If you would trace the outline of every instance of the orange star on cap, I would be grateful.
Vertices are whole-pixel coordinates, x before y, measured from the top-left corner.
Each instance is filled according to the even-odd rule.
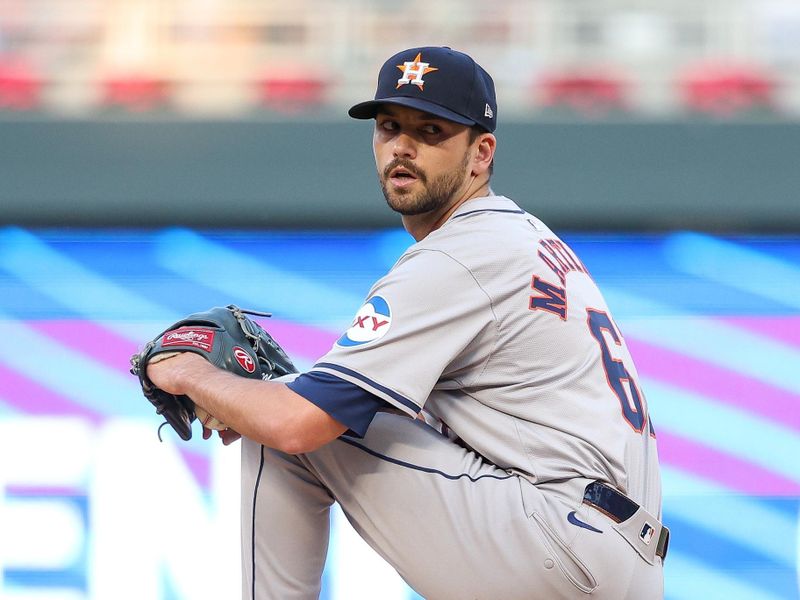
[[[422,61],[420,51],[413,61],[400,65],[395,65],[403,72],[403,76],[398,81],[397,88],[409,83],[413,83],[419,86],[421,90],[425,90],[421,79],[427,73],[439,70],[438,68],[432,67]],[[424,69],[421,65],[425,65]]]

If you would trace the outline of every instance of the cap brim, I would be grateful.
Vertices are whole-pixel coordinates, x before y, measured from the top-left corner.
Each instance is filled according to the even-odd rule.
[[[375,117],[380,106],[387,104],[398,105],[413,108],[450,121],[469,126],[477,124],[474,120],[454,112],[439,105],[422,99],[406,97],[391,97],[391,98],[371,100],[357,104],[351,107],[348,112],[349,116],[356,119],[370,119]]]

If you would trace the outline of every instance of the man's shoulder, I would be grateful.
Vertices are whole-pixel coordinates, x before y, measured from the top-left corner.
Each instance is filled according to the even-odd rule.
[[[542,237],[553,236],[552,232],[544,223],[511,200],[503,196],[492,196],[468,201],[459,207],[444,225],[410,248],[409,251],[435,250],[458,256],[483,256],[488,251],[495,251],[503,248],[513,251],[517,245],[525,246]]]

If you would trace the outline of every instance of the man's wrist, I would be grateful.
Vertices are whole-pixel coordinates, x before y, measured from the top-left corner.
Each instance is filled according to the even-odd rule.
[[[192,396],[191,392],[214,371],[219,370],[207,360],[193,352],[184,352],[182,356],[178,357],[177,364],[174,365],[173,375],[175,383],[183,390],[185,395]]]

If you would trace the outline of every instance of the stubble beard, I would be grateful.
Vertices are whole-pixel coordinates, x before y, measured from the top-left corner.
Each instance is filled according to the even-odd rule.
[[[387,203],[392,210],[403,215],[418,215],[436,211],[448,205],[466,180],[466,170],[469,160],[469,154],[465,153],[462,163],[457,167],[436,177],[429,182],[427,176],[419,170],[409,161],[402,159],[397,159],[389,164],[384,170],[381,180],[381,187]],[[417,178],[417,182],[422,185],[422,189],[414,191],[403,189],[389,189],[387,182],[389,174],[397,166],[401,166],[412,172]]]

